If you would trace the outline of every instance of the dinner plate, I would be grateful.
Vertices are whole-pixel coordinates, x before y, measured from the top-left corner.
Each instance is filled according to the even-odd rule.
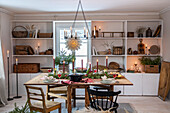
[[[59,81],[57,80],[45,80],[42,82],[47,83],[54,83]]]
[[[116,82],[115,80],[112,81],[104,80],[100,82],[103,84],[112,84]]]

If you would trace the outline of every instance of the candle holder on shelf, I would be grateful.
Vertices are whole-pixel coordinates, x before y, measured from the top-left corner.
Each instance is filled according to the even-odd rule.
[[[137,62],[135,62],[134,67],[134,69],[136,73],[139,72],[139,68]]]

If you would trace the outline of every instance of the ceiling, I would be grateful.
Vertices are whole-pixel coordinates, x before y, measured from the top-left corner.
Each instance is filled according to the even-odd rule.
[[[119,13],[124,12],[122,13],[129,12],[159,12],[164,9],[170,6],[170,0],[82,0],[83,7],[86,12],[100,12],[105,13],[105,12],[109,13],[114,12]],[[75,12],[77,8],[78,2],[78,0],[0,0],[0,7],[14,12],[15,13],[47,13],[52,12],[50,13],[57,12]]]

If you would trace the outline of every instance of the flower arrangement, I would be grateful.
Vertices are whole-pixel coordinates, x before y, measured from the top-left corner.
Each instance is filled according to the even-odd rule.
[[[74,58],[74,62],[75,60],[75,56],[70,54],[68,55],[66,55],[67,52],[63,50],[64,51],[62,51],[58,54],[60,55],[56,57],[55,60],[55,64],[58,65],[63,65],[63,61],[65,61],[65,65],[69,65],[69,63],[71,63]]]

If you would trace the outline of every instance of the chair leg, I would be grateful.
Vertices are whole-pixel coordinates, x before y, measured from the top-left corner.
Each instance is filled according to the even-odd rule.
[[[65,100],[65,108],[67,108],[67,100]]]
[[[115,113],[117,113],[117,110],[115,110]]]
[[[60,105],[59,112],[60,113],[61,113],[61,107]]]

